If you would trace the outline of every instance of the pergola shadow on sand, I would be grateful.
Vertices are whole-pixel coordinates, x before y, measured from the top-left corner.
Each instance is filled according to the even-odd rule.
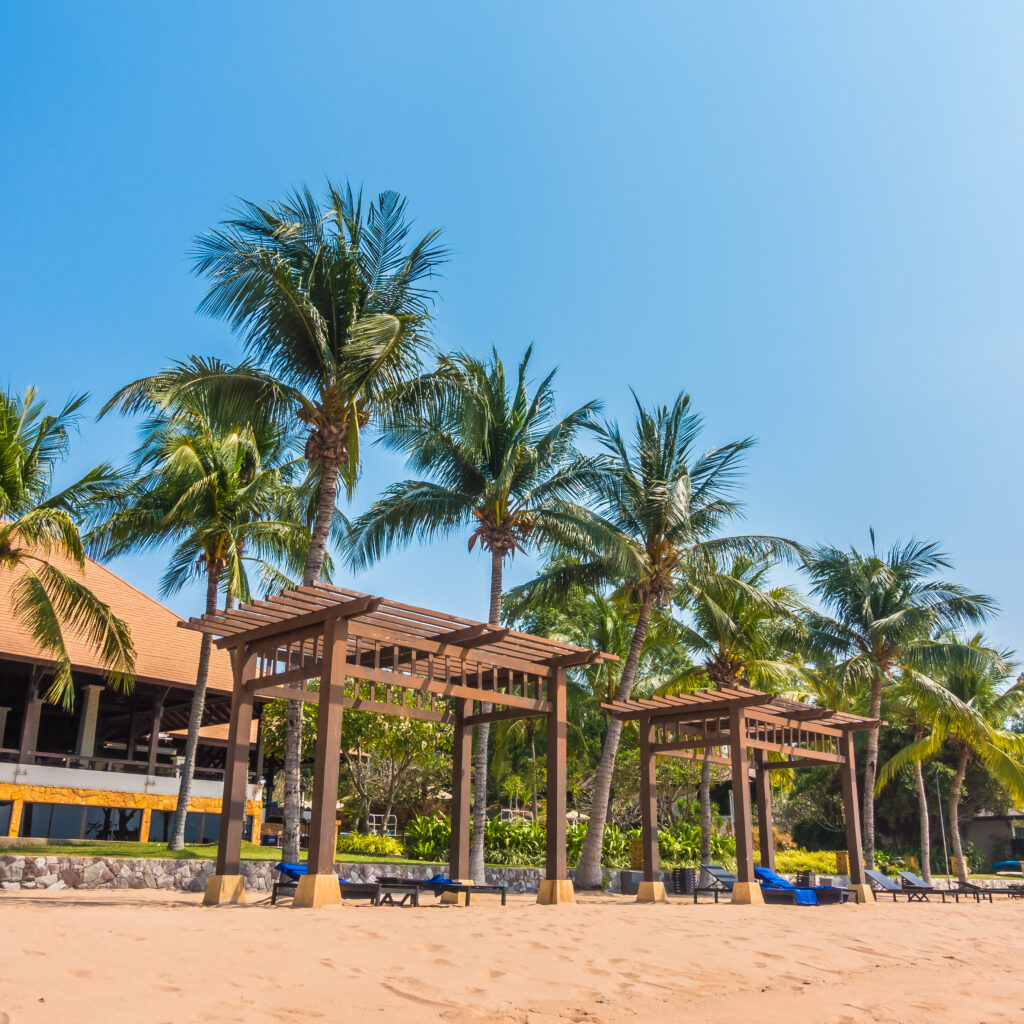
[[[665,902],[665,885],[660,881],[657,830],[656,758],[667,756],[709,761],[731,768],[737,867],[732,903],[763,903],[762,893],[754,875],[750,788],[751,749],[753,753],[761,866],[774,869],[774,845],[769,772],[779,769],[835,765],[840,769],[852,892],[860,903],[874,902],[865,874],[858,809],[853,733],[873,726],[874,720],[810,705],[747,688],[725,686],[676,695],[611,702],[602,706],[616,718],[639,722],[641,778],[640,798],[643,836],[643,881],[638,890],[637,902]],[[779,760],[768,760],[771,753],[781,756]]]
[[[180,624],[214,636],[218,646],[232,650],[234,673],[222,815],[215,875],[208,882],[205,905],[244,902],[240,860],[250,732],[255,695],[315,703],[319,706],[307,874],[299,884],[293,904],[313,908],[342,902],[335,865],[337,797],[343,712],[347,708],[454,725],[450,868],[452,879],[468,880],[472,742],[472,728],[477,723],[537,716],[547,717],[547,827],[546,872],[537,897],[540,903],[573,902],[574,895],[566,864],[566,673],[570,667],[597,663],[615,656],[321,583],[287,590],[276,596]],[[309,680],[319,680],[319,692],[308,689]]]

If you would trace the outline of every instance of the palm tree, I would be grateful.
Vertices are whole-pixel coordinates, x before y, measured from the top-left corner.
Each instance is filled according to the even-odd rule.
[[[441,358],[437,370],[417,384],[416,399],[392,414],[383,443],[407,454],[410,467],[432,479],[412,479],[393,484],[353,525],[348,560],[356,569],[367,566],[398,545],[446,536],[471,527],[469,550],[479,544],[490,556],[488,623],[500,624],[504,560],[545,540],[583,491],[592,465],[575,451],[574,442],[579,430],[589,424],[597,403],[587,403],[561,419],[555,419],[554,370],[530,393],[529,372],[532,346],[524,355],[511,381],[496,350],[486,361],[464,354]],[[483,843],[486,814],[488,723],[478,724],[474,760],[474,829],[469,871],[475,880],[483,881]]]
[[[939,705],[953,703],[936,679],[955,660],[963,660],[963,653],[946,641],[932,639],[936,632],[983,620],[995,605],[989,597],[968,592],[964,587],[937,579],[935,574],[951,565],[935,544],[913,540],[894,544],[884,557],[878,554],[872,529],[870,554],[819,545],[804,562],[812,583],[812,593],[821,603],[825,611],[809,611],[806,616],[810,645],[826,659],[837,659],[830,671],[839,686],[866,699],[868,717],[880,720],[883,689],[898,680],[904,689],[927,695]],[[867,867],[874,866],[875,832],[874,805],[880,725],[868,730],[863,796],[862,829]],[[986,664],[981,652],[970,658],[976,664]]]
[[[302,497],[293,485],[300,467],[282,425],[250,408],[242,418],[221,389],[187,390],[163,388],[171,371],[116,394],[103,410],[146,402],[150,414],[141,427],[141,443],[132,456],[128,484],[110,498],[108,515],[88,538],[105,555],[175,545],[160,587],[162,596],[179,591],[184,584],[202,575],[206,585],[206,613],[215,613],[222,588],[230,600],[248,601],[250,594],[246,562],[254,562],[265,582],[281,585],[279,566],[301,564],[309,542],[309,530],[300,524]],[[211,651],[211,636],[203,633],[170,849],[182,850],[204,708]],[[220,369],[227,378],[232,368],[221,365]]]
[[[134,670],[134,650],[128,626],[81,581],[53,562],[54,555],[83,571],[86,556],[76,519],[82,510],[107,493],[118,481],[109,464],[100,465],[58,492],[51,491],[54,472],[69,452],[69,432],[76,424],[86,395],[73,396],[56,415],[45,413],[45,404],[30,387],[22,397],[0,389],[0,570],[11,575],[12,613],[25,623],[38,647],[52,657],[56,666],[46,699],[70,709],[74,701],[72,666],[65,639],[68,630],[83,636],[97,651],[113,688],[124,691],[131,687]]]
[[[360,430],[387,406],[396,388],[419,372],[435,292],[425,284],[447,257],[435,229],[410,246],[404,199],[389,190],[364,209],[362,194],[329,183],[323,205],[306,188],[265,206],[245,201],[220,228],[195,239],[194,268],[210,282],[199,310],[230,322],[264,373],[247,371],[236,377],[239,394],[259,403],[275,402],[306,427],[305,457],[315,481],[315,516],[302,578],[306,586],[319,580],[334,520],[339,477],[351,495],[360,470]],[[290,701],[286,731],[283,857],[297,861],[299,848],[299,756],[302,704]]]
[[[801,685],[807,676],[800,658],[786,655],[799,644],[800,621],[797,615],[800,606],[794,591],[784,586],[769,587],[770,562],[740,555],[724,571],[708,573],[701,567],[684,575],[676,594],[676,602],[688,612],[689,623],[680,625],[680,640],[701,662],[661,688],[658,693],[683,692],[704,687],[746,685],[770,692]],[[701,863],[707,863],[711,854],[712,822],[710,794],[712,761],[703,758],[699,791],[701,826]]]
[[[773,537],[715,537],[723,525],[740,513],[740,506],[732,497],[745,453],[754,443],[750,437],[700,454],[696,448],[703,420],[691,410],[689,396],[681,393],[672,405],[648,411],[638,403],[633,439],[628,443],[614,424],[604,424],[597,433],[604,452],[596,470],[592,496],[597,510],[588,515],[566,514],[554,542],[557,550],[580,561],[557,566],[526,586],[538,600],[554,598],[572,588],[613,582],[636,603],[638,610],[628,653],[615,693],[616,700],[628,699],[633,689],[639,663],[654,610],[667,605],[677,586],[695,572],[714,578],[718,561],[725,557],[788,557],[798,548],[791,542]],[[593,797],[593,804],[576,880],[581,887],[598,887],[601,882],[601,850],[613,769],[623,723],[614,718],[606,731]]]
[[[959,805],[968,764],[976,762],[1019,803],[1024,801],[1024,736],[1006,727],[1024,708],[1024,677],[1007,687],[1010,652],[997,652],[986,646],[982,636],[977,634],[966,642],[953,639],[950,644],[966,657],[952,658],[940,681],[954,699],[950,701],[923,700],[920,715],[932,723],[929,734],[902,749],[881,768],[879,783],[883,784],[909,765],[914,765],[919,773],[922,761],[937,754],[945,747],[950,747],[956,757],[956,768],[948,804],[951,839],[959,880],[966,884],[967,874],[959,826]]]

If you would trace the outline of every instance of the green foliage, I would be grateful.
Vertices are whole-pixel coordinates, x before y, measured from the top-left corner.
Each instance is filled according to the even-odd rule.
[[[446,862],[449,856],[451,831],[450,818],[442,815],[421,815],[414,818],[407,823],[404,837],[406,854],[414,859],[435,862]]]
[[[337,843],[337,851],[338,855],[350,853],[364,855],[375,855],[391,857],[400,857],[403,852],[403,845],[397,838],[390,836],[367,835],[356,833],[340,836]]]
[[[775,857],[776,871],[781,874],[794,874],[799,871],[812,870],[818,874],[827,875],[835,875],[837,871],[835,851],[810,851],[802,849],[776,851]],[[880,854],[876,852],[876,860]]]
[[[695,866],[700,863],[701,831],[699,823],[680,822],[671,828],[658,830],[659,856],[663,867],[686,866]],[[711,840],[711,863],[734,862],[736,854],[735,838],[716,831],[712,831]]]
[[[509,820],[503,821],[495,818],[488,820],[484,835],[484,856],[486,862],[501,865],[541,865],[544,861],[545,851],[546,829],[542,823],[519,820]]]

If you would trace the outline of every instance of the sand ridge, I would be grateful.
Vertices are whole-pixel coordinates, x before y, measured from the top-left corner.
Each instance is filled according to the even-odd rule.
[[[529,897],[511,897],[506,908],[483,896],[471,907],[374,908],[354,905],[308,912],[257,900],[243,907],[201,908],[197,895],[147,891],[21,892],[0,893],[4,966],[0,982],[0,1024],[69,1021],[78,1024],[299,1021],[447,1022],[451,1024],[612,1024],[619,1021],[720,1023],[741,1021],[855,1024],[885,1022],[983,1024],[1024,1020],[1024,901],[824,908],[745,907],[676,901],[666,906],[638,905],[623,897],[583,894],[576,906],[540,907]]]

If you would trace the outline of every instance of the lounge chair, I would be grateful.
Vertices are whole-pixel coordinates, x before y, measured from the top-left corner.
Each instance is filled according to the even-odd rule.
[[[429,891],[439,896],[446,893],[465,894],[465,905],[470,906],[471,895],[489,894],[500,895],[502,907],[506,905],[507,887],[503,885],[465,884],[456,882],[440,874],[436,874],[429,879],[407,879],[392,877],[384,877],[377,880],[386,887],[395,886],[411,886],[420,891]]]
[[[970,882],[961,882],[957,880],[957,892],[967,895],[973,895],[978,902],[986,898],[991,902],[994,895],[1006,895],[1012,898],[1024,898],[1024,885],[1017,885],[994,887],[986,887]]]
[[[930,885],[922,878],[911,872],[905,871],[899,871],[900,885],[908,894],[908,900],[929,901],[929,895],[940,895],[944,904],[947,894],[954,896],[957,903],[959,894],[954,891],[940,888]]]
[[[865,874],[876,898],[883,895],[889,895],[895,903],[900,895],[905,896],[909,902],[911,898],[908,892],[895,880],[875,869],[866,869]]]
[[[275,865],[273,870],[279,874],[272,887],[271,904],[276,905],[279,894],[286,893],[294,896],[299,880],[307,874],[307,865],[282,862]],[[383,891],[379,883],[353,883],[339,877],[339,884],[341,888],[341,894],[344,899],[369,899],[373,906],[383,903],[394,904],[393,893]],[[417,893],[413,890],[411,897],[414,905],[417,901]],[[404,903],[405,898],[399,902]]]
[[[849,891],[832,886],[823,886],[807,887],[794,885],[772,870],[761,867],[755,867],[754,874],[761,886],[763,893],[770,891],[788,892],[792,894],[792,899],[796,904],[803,905],[836,904],[846,902],[850,896]]]
[[[694,890],[694,903],[698,903],[698,893],[713,895],[717,904],[719,895],[731,893],[738,880],[736,875],[725,870],[721,865],[706,865],[701,866],[712,878],[711,884]],[[761,886],[762,894],[766,903],[777,904],[791,904],[795,901],[793,893],[786,890],[769,888]]]

